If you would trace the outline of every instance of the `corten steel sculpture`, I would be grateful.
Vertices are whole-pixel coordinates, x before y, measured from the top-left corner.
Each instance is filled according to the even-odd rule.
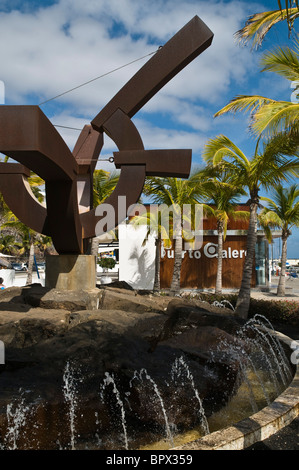
[[[121,169],[119,181],[113,193],[105,202],[112,205],[116,213],[116,226],[120,221],[118,215],[118,196],[126,196],[126,208],[137,202],[142,192],[146,176],[164,176],[189,177],[191,163],[191,150],[145,150],[139,133],[131,119],[162,87],[211,44],[214,33],[196,16],[174,36],[137,72],[92,121],[90,125],[84,127],[72,152],[48,119],[38,106],[0,106],[0,151],[20,163],[0,163],[0,189],[7,204],[16,216],[26,225],[39,233],[51,236],[54,246],[59,254],[85,254],[87,247],[87,240],[95,236],[95,226],[100,219],[92,205],[92,179],[97,160],[103,145],[103,134],[106,133],[115,143],[120,151],[113,153],[116,168]],[[30,173],[29,168],[45,180],[46,208],[38,202],[31,191],[27,179]]]

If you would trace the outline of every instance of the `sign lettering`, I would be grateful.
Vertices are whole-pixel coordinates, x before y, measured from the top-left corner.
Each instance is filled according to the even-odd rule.
[[[246,250],[242,249],[232,249],[230,246],[226,249],[222,250],[222,259],[242,259],[246,257]],[[203,248],[203,255],[210,259],[218,257],[217,250],[219,245],[212,243],[206,243]],[[190,259],[200,259],[202,256],[202,252],[199,250],[188,250],[182,251],[182,259],[187,255]],[[165,257],[169,259],[174,258],[174,249],[168,249],[163,246],[161,248],[161,258]]]

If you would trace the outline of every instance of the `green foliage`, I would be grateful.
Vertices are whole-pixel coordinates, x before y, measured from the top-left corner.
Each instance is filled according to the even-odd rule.
[[[299,302],[295,301],[285,300],[274,301],[268,300],[263,300],[251,299],[250,306],[250,317],[254,316],[254,314],[259,314],[265,316],[269,321],[273,323],[297,326],[299,325]]]
[[[272,199],[264,198],[262,199],[268,202],[268,207],[264,208],[260,215],[260,219],[264,225],[281,229],[286,235],[290,236],[290,228],[293,226],[299,227],[299,189],[298,185],[294,184],[289,187],[283,187],[279,185],[275,187],[272,193]]]
[[[21,245],[16,241],[14,236],[13,235],[5,234],[1,234],[0,239],[0,252],[3,254],[12,255],[16,255],[20,249]]]
[[[266,35],[272,27],[274,27],[278,22],[285,21],[287,22],[289,33],[291,33],[294,27],[294,21],[299,17],[299,9],[298,0],[285,0],[285,8],[283,8],[283,2],[278,0],[278,9],[255,14],[249,17],[244,27],[235,34],[236,39],[243,44],[245,44],[252,40],[252,48],[256,48],[260,47]]]
[[[248,318],[252,318],[256,314],[264,316],[273,324],[280,324],[294,326],[299,326],[299,301],[283,300],[267,300],[251,298]],[[212,293],[201,293],[197,295],[199,299],[206,301],[211,304],[215,301],[220,302],[224,300],[228,301],[235,307],[237,299],[237,294],[216,295]]]
[[[199,299],[208,302],[210,305],[214,302],[220,302],[224,300],[225,300],[231,303],[233,307],[235,307],[237,300],[238,294],[230,293],[232,294],[220,294],[210,293],[206,292],[208,293],[200,293],[198,296]]]
[[[102,203],[108,198],[115,188],[119,179],[119,175],[115,173],[111,173],[101,169],[99,170],[95,170],[93,176],[93,202],[94,208]]]
[[[116,261],[114,258],[106,257],[98,260],[98,265],[104,269],[113,269],[115,267]]]
[[[241,188],[247,187],[252,198],[257,194],[260,189],[264,189],[268,190],[282,181],[287,181],[297,174],[299,166],[298,159],[290,159],[286,155],[293,152],[293,147],[288,150],[284,136],[277,135],[271,140],[267,142],[260,141],[256,148],[252,158],[248,158],[229,138],[221,134],[213,138],[208,140],[204,148],[202,156],[209,166],[219,171],[225,178],[226,182]],[[298,148],[298,140],[295,147]]]

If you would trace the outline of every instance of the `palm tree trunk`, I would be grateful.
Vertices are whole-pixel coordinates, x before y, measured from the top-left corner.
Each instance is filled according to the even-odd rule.
[[[287,241],[288,235],[283,229],[282,236],[282,242],[281,263],[281,269],[278,286],[277,291],[277,296],[285,297],[285,274],[286,270],[287,250]]]
[[[218,226],[218,244],[217,257],[218,255],[217,272],[216,279],[215,294],[221,294],[222,292],[222,264],[223,256],[222,258],[223,250],[223,227],[221,223],[219,223]]]
[[[249,307],[250,303],[251,283],[252,277],[253,263],[255,255],[255,251],[257,236],[257,219],[258,201],[257,197],[252,199],[250,206],[250,215],[248,232],[247,237],[247,242],[245,263],[244,263],[242,280],[236,304],[236,308],[235,311],[237,315],[246,320],[248,316]]]
[[[30,245],[29,259],[28,262],[28,272],[27,276],[26,285],[28,285],[32,284],[33,265],[34,261],[34,245],[32,242]]]
[[[155,241],[156,254],[155,259],[155,273],[153,291],[155,292],[159,292],[160,290],[160,257],[161,245],[159,237],[157,237]]]
[[[174,264],[173,275],[170,290],[170,295],[174,296],[175,294],[179,294],[180,292],[180,279],[182,260],[182,249],[183,245],[182,234],[182,226],[180,220],[178,224],[175,231],[176,235],[174,251]]]
[[[97,257],[98,256],[99,242],[99,237],[93,237],[91,241],[90,254]]]

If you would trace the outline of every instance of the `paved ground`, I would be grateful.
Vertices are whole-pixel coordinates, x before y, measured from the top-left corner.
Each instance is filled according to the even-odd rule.
[[[299,417],[298,417],[292,421],[289,426],[287,426],[269,438],[263,441],[261,441],[244,450],[299,450]]]
[[[299,415],[287,426],[269,438],[263,441],[260,441],[244,450],[299,450]],[[278,278],[274,277],[271,282],[270,287],[268,292],[263,291],[259,288],[253,289],[251,291],[251,296],[256,299],[273,300],[279,301],[280,300],[299,301],[299,278],[286,279],[286,297],[278,297],[276,293],[277,292]],[[295,340],[299,340],[299,325],[295,326],[288,326],[280,327],[278,330]]]
[[[286,297],[278,297],[277,295],[278,277],[272,277],[268,292],[262,291],[261,288],[252,289],[251,293],[252,297],[257,298],[276,300],[292,300],[299,301],[299,278],[286,278]]]

